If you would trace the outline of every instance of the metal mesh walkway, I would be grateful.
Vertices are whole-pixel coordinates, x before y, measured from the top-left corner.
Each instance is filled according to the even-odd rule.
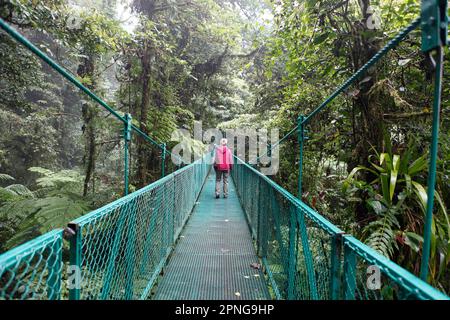
[[[233,183],[230,178],[230,194],[228,199],[214,199],[214,171],[208,177],[193,213],[185,228],[164,272],[164,275],[158,285],[154,299],[161,300],[215,300],[219,299],[230,300],[236,299],[251,300],[270,299],[263,273],[251,267],[252,263],[259,263],[252,241],[248,226]]]

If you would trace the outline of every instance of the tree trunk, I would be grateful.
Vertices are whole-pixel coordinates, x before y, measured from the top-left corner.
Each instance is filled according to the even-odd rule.
[[[147,126],[148,120],[148,113],[150,105],[150,84],[151,68],[150,64],[151,54],[147,43],[141,58],[142,72],[142,98],[140,106],[140,128],[144,133],[148,134]],[[147,184],[148,180],[148,170],[146,153],[148,152],[148,148],[146,148],[146,142],[143,138],[139,138],[137,144],[138,144],[137,149],[138,155],[137,159],[138,165],[138,175],[137,179],[139,187],[143,187]]]
[[[373,68],[366,73],[364,80],[359,86],[359,93],[355,101],[355,109],[360,112],[359,135],[352,158],[349,164],[349,171],[358,165],[369,165],[368,158],[371,153],[372,145],[378,152],[383,146],[383,111],[381,109],[376,97],[371,96],[370,92],[372,88],[377,81],[378,74],[376,68]],[[375,40],[374,32],[377,31],[368,29],[368,20],[372,14],[367,12],[371,2],[370,0],[362,0],[359,2],[363,17],[361,23],[357,26],[359,33],[355,40],[352,56],[354,71],[359,69],[377,53],[380,48],[379,41]]]
[[[378,74],[376,68],[373,68],[366,73],[364,78],[360,80],[359,89],[359,93],[355,100],[355,110],[359,115],[358,134],[356,140],[356,145],[347,169],[351,170],[358,165],[363,165],[370,168],[369,157],[373,152],[372,147],[376,148],[377,152],[381,150],[383,146],[383,110],[381,109],[376,97],[370,95],[371,88],[377,83]],[[375,40],[375,34],[376,30],[370,30],[368,21],[372,17],[368,10],[371,4],[371,0],[360,0],[359,3],[362,13],[363,18],[357,26],[358,30],[358,34],[355,38],[355,44],[353,49],[352,56],[354,71],[356,71],[360,68],[375,55],[380,48],[379,41]],[[367,211],[364,201],[356,207],[356,221],[367,221]],[[371,173],[364,173],[366,182],[374,178]],[[366,195],[362,194],[363,199]]]
[[[95,122],[96,108],[89,103],[83,103],[82,108],[83,127],[82,127],[85,143],[85,153],[83,157],[83,162],[85,169],[85,177],[83,185],[83,196],[87,195],[92,177],[95,170],[96,154],[96,146],[95,139],[96,141]],[[93,89],[93,77],[95,69],[94,60],[92,56],[88,55],[88,58],[84,58],[83,63],[78,68],[77,73],[81,78],[87,77],[91,77],[92,84],[86,86],[90,89]]]

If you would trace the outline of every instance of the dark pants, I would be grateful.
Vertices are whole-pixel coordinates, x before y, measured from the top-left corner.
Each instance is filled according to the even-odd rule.
[[[229,196],[228,195],[228,183],[229,171],[224,171],[216,170],[216,179],[215,192],[216,196],[219,195],[220,195],[220,184],[223,177],[223,192],[225,197]]]

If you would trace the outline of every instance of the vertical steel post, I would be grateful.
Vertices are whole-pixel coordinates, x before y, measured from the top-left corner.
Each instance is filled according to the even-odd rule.
[[[342,238],[343,234],[337,233],[332,236],[331,241],[331,261],[330,284],[330,296],[331,300],[339,300],[341,296],[340,291],[341,293],[341,260],[342,242]]]
[[[164,143],[161,145],[162,149],[161,162],[162,160],[161,167],[161,178],[164,178],[165,176],[165,170],[166,154],[166,143]]]
[[[303,122],[305,117],[302,114],[298,119],[298,132],[299,152],[299,166],[298,187],[298,199],[302,201],[302,197],[303,169],[303,159],[304,139],[304,124]]]
[[[124,139],[125,143],[124,150],[124,196],[128,195],[129,191],[129,145],[131,141],[131,132],[132,116],[129,114],[125,114],[126,124],[125,122],[124,129]]]
[[[435,84],[434,95],[432,129],[432,134],[430,150],[430,160],[428,173],[427,192],[427,202],[424,232],[424,242],[422,254],[421,269],[420,276],[422,280],[427,281],[431,244],[431,228],[433,217],[434,198],[435,190],[437,164],[438,142],[440,115],[443,68],[443,49],[441,46],[437,51],[438,57],[436,63]]]
[[[73,234],[70,238],[70,242],[69,263],[73,269],[75,273],[73,276],[75,278],[73,286],[69,288],[69,300],[80,300],[81,287],[82,281],[82,272],[81,268],[82,252],[81,250],[82,246],[81,230],[78,224],[73,223],[69,223],[68,228]]]
[[[47,263],[48,276],[47,281],[47,296],[49,300],[60,300],[61,296],[61,278],[62,256],[62,236],[58,240],[53,243],[49,259]]]
[[[356,280],[356,254],[349,246],[344,244],[344,270],[343,274],[344,280],[344,300],[355,300]],[[345,240],[345,235],[344,238]]]
[[[289,214],[290,219],[289,224],[289,245],[288,258],[289,256],[288,265],[288,289],[287,300],[295,300],[295,278],[296,274],[297,254],[296,245],[297,241],[297,225],[296,212],[295,208],[291,208]]]
[[[441,102],[444,51],[443,47],[447,44],[447,28],[448,23],[447,8],[447,1],[431,0],[423,0],[421,9],[422,47],[422,51],[428,53],[435,65],[433,115],[432,124],[432,135],[430,149],[430,157],[427,187],[427,203],[424,230],[424,241],[422,253],[420,276],[422,280],[427,281],[431,246],[431,233],[436,179],[438,144]],[[436,50],[436,59],[433,59],[431,53]]]

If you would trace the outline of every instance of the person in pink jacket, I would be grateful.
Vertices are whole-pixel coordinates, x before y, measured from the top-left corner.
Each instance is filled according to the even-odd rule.
[[[216,174],[216,179],[215,192],[216,198],[220,198],[220,187],[221,181],[223,178],[223,190],[224,198],[228,198],[228,182],[229,174],[232,169],[233,165],[233,156],[231,150],[227,146],[227,139],[221,139],[220,144],[216,149],[215,154],[214,167]]]

